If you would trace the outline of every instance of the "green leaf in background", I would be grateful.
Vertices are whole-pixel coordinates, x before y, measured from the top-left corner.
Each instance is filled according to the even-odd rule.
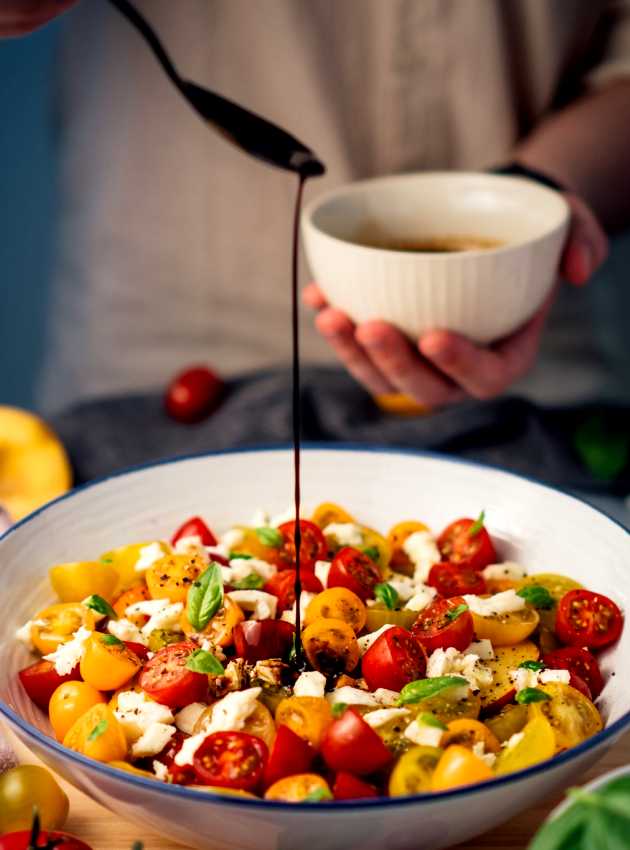
[[[464,613],[469,610],[469,606],[463,603],[453,609],[446,612],[446,620],[453,621],[457,619]]]
[[[102,597],[94,593],[82,601],[83,605],[98,613],[111,619],[118,619],[118,616],[112,606]]]
[[[333,799],[331,792],[327,789],[323,788],[317,788],[311,792],[304,798],[304,802],[320,802],[318,801]]]
[[[103,644],[108,646],[123,645],[123,641],[111,634],[103,634],[100,639]]]
[[[255,529],[255,532],[260,542],[264,545],[271,548],[278,548],[283,545],[284,539],[282,534],[278,529],[269,527],[260,527]]]
[[[525,688],[518,692],[515,699],[518,704],[525,705],[538,702],[542,702],[550,700],[550,696],[545,692],[537,688]]]
[[[256,572],[252,572],[240,580],[230,582],[231,586],[236,589],[242,590],[243,589],[260,589],[264,586],[265,582],[264,578]]]
[[[374,588],[374,592],[375,598],[383,602],[388,609],[393,610],[399,605],[399,595],[393,586],[387,583],[377,583]]]
[[[90,742],[94,741],[105,733],[108,727],[108,722],[105,718],[97,723],[87,737],[87,741]]]
[[[194,672],[210,675],[217,676],[223,675],[225,671],[222,665],[212,653],[201,649],[197,649],[191,653],[186,663],[186,668]]]
[[[404,686],[400,693],[397,704],[402,705],[416,703],[435,696],[444,690],[455,687],[462,687],[470,685],[466,679],[460,676],[443,676],[413,681]]]
[[[617,478],[628,464],[630,457],[630,433],[620,428],[602,414],[595,414],[586,419],[577,426],[573,435],[573,446],[583,464],[589,471],[594,478],[604,481],[612,481]]]
[[[468,533],[468,538],[473,538],[480,533],[484,526],[485,514],[485,510],[482,510],[479,516],[475,522],[470,526]]]
[[[429,713],[423,713],[417,718],[420,724],[436,728],[443,730],[447,730],[447,726],[437,717],[433,714]]]
[[[380,555],[379,549],[375,546],[369,546],[362,549],[362,553],[368,556],[372,561],[378,562]]]
[[[585,817],[583,810],[574,805],[567,809],[562,815],[545,823],[530,845],[528,850],[587,850],[582,841],[584,835]],[[595,850],[595,848],[589,848],[589,850]]]
[[[525,660],[518,665],[520,668],[538,672],[546,668],[543,662],[531,660]]]
[[[528,603],[537,608],[548,610],[554,607],[555,601],[551,594],[546,588],[539,585],[528,585],[517,590],[517,595],[524,599]]]
[[[223,587],[221,567],[213,561],[193,584],[188,593],[188,618],[190,623],[196,631],[201,632],[221,606],[223,601]]]

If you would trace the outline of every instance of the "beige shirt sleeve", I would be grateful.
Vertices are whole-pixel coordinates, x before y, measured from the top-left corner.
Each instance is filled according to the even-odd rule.
[[[600,63],[588,74],[586,81],[591,87],[598,88],[617,79],[630,76],[630,0],[612,0],[607,11],[612,20],[611,32],[608,37],[603,57]]]

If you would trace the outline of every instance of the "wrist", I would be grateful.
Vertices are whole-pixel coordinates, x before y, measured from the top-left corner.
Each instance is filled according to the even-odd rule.
[[[516,160],[488,169],[490,172],[501,175],[523,177],[560,192],[570,192],[569,188],[545,172],[538,169],[532,168]]]

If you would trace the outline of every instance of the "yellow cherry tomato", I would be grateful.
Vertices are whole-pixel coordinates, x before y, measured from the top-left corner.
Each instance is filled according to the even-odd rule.
[[[355,518],[342,508],[334,503],[328,502],[323,502],[314,511],[310,521],[314,522],[321,530],[331,524],[339,524],[356,523]]]
[[[552,608],[539,610],[541,626],[553,633],[555,628],[556,611],[558,602],[568,591],[583,588],[580,583],[568,577],[559,574],[551,573],[541,573],[529,576],[521,583],[520,587],[525,587],[535,585],[543,587],[548,591],[556,603]]]
[[[186,602],[188,593],[193,584],[207,566],[198,555],[170,554],[153,563],[146,571],[145,578],[150,596],[155,599],[168,599],[171,603]]]
[[[334,618],[320,618],[309,624],[302,633],[302,645],[307,658],[313,668],[327,674],[338,672],[344,672],[348,673],[355,669],[359,661],[360,655],[359,649],[355,634],[350,625],[342,620]]]
[[[390,776],[388,790],[390,796],[403,796],[413,794],[425,793],[431,791],[433,775],[443,753],[442,749],[428,746],[413,746],[399,758],[394,767]]]
[[[458,745],[472,749],[475,744],[482,743],[487,752],[498,753],[500,749],[500,743],[492,731],[483,723],[478,720],[463,718],[451,721],[448,725],[447,729],[443,734],[440,744],[443,749],[447,749],[450,745]]]
[[[61,684],[52,694],[49,705],[49,718],[57,740],[62,741],[74,722],[85,713],[88,709],[97,704],[106,702],[105,697],[97,690],[86,682],[76,681],[69,681]]]
[[[512,646],[525,640],[535,631],[540,619],[536,609],[528,606],[518,611],[490,616],[481,616],[472,612],[475,635],[478,640],[487,639],[491,641],[494,647]]]
[[[120,760],[113,760],[108,763],[110,767],[138,776],[155,780],[156,776],[155,774],[141,769],[128,762]]]
[[[473,754],[471,750],[464,746],[450,745],[444,752],[437,765],[433,775],[432,786],[434,791],[442,791],[461,786],[474,784],[488,780],[493,777],[493,772],[482,760]]]
[[[326,699],[318,697],[299,697],[293,696],[282,700],[276,709],[275,720],[277,726],[286,725],[294,732],[308,742],[316,749],[318,749],[327,730],[333,721],[331,710],[329,704]]]
[[[254,528],[244,527],[236,527],[243,533],[243,538],[239,543],[234,545],[234,551],[244,554],[272,563],[277,555],[277,549],[265,545],[258,536]]]
[[[276,727],[273,716],[268,708],[262,703],[257,701],[254,709],[245,722],[241,730],[242,731],[260,738],[270,747],[275,737],[276,731]],[[207,728],[213,712],[213,705],[210,705],[201,713],[193,728],[193,734],[198,734],[203,732]]]
[[[302,802],[315,795],[320,795],[324,798],[332,799],[332,794],[327,783],[320,775],[311,773],[288,776],[273,783],[266,791],[264,797],[268,800],[291,802]]]
[[[502,749],[495,765],[495,774],[500,775],[519,771],[551,758],[555,752],[555,736],[550,723],[542,714],[528,721],[512,745],[509,744]]]
[[[544,717],[550,722],[555,738],[555,747],[556,753],[573,747],[600,731],[603,727],[601,715],[595,705],[585,696],[574,688],[567,684],[556,682],[552,682],[538,687],[551,698],[545,702],[533,703],[529,706],[529,714],[530,718]]]
[[[92,611],[79,603],[58,603],[39,612],[34,619],[31,629],[31,639],[36,649],[43,655],[54,652],[58,646],[71,640],[74,633],[82,626],[91,631],[95,625],[95,619]]]
[[[519,667],[523,661],[536,661],[539,657],[539,649],[532,641],[524,641],[513,646],[502,646],[494,648],[494,658],[484,661],[484,665],[490,668],[493,675],[491,685],[481,688],[480,695],[482,709],[492,711],[499,708],[505,701],[512,698],[514,694],[514,684],[511,677],[511,672]]]
[[[309,604],[306,610],[304,621],[305,625],[321,618],[342,620],[350,625],[355,633],[359,633],[366,624],[366,607],[361,599],[352,591],[344,587],[333,587],[320,592]]]
[[[98,562],[71,562],[54,566],[49,569],[49,578],[54,591],[62,602],[80,602],[90,595],[96,594],[109,601],[113,598],[114,590],[119,579],[116,572],[111,565]]]
[[[22,765],[8,770],[0,775],[0,834],[24,830],[31,830],[34,808],[38,810],[42,828],[46,830],[62,829],[68,815],[69,803],[67,796],[49,771],[42,767],[34,765]]]
[[[386,569],[390,564],[391,552],[391,547],[385,537],[375,530],[366,526],[361,526],[361,530],[363,537],[362,549],[373,549],[377,551],[378,555],[375,559],[376,563],[380,566],[382,570]]]
[[[472,719],[479,718],[481,702],[479,694],[470,693],[462,699],[453,700],[447,696],[440,694],[411,705],[405,706],[415,712],[417,716],[426,713],[434,714],[441,722],[447,725],[454,720],[465,718]]]
[[[484,720],[487,726],[501,743],[510,739],[515,734],[521,731],[529,720],[529,710],[527,705],[513,704],[508,704],[497,714]]]
[[[236,625],[244,620],[245,616],[240,606],[228,597],[224,595],[223,605],[210,620],[202,632],[214,645],[222,647],[230,646],[233,642],[233,633]],[[188,608],[186,607],[182,613],[180,620],[180,625],[185,635],[197,634],[188,617]]]
[[[121,687],[132,679],[142,666],[140,659],[126,647],[124,643],[107,634],[94,633],[86,642],[83,656],[80,663],[80,672],[84,681],[95,688],[102,691],[112,691]]]
[[[167,545],[161,541],[148,541],[139,543],[122,546],[104,553],[101,557],[101,562],[112,566],[118,577],[118,581],[115,593],[119,594],[135,584],[142,578],[142,574],[135,569],[137,563],[140,557],[141,550],[145,547],[157,542],[166,556],[170,551]]]
[[[110,708],[103,704],[96,704],[74,722],[63,740],[63,745],[90,758],[103,762],[124,761],[127,754],[127,741],[122,727]]]
[[[410,609],[401,609],[399,610],[389,609],[382,603],[378,603],[367,608],[366,613],[366,620],[365,627],[367,632],[371,632],[376,631],[384,625],[394,625],[410,630],[418,617],[418,612]]]
[[[145,614],[137,614],[129,616],[126,613],[126,609],[130,606],[139,602],[148,600],[150,598],[148,589],[145,582],[141,581],[121,593],[115,600],[112,606],[119,618],[126,618],[139,627],[145,624],[148,618]]]
[[[507,578],[491,578],[485,580],[487,592],[492,595],[511,589],[518,589],[521,585],[521,581]]]
[[[400,572],[407,574],[413,574],[414,568],[413,564],[403,548],[403,544],[411,534],[420,531],[429,531],[429,529],[424,523],[416,521],[403,521],[393,526],[388,533],[387,537],[387,541],[390,547],[391,554],[389,563],[391,568]]]

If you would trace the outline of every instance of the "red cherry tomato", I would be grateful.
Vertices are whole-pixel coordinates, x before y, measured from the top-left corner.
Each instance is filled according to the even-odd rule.
[[[139,677],[139,686],[158,702],[173,708],[181,708],[193,702],[205,701],[208,694],[208,676],[189,670],[186,666],[191,653],[198,648],[193,642],[182,642],[163,647],[152,658],[147,661]]]
[[[590,690],[593,699],[597,698],[603,689],[604,681],[597,660],[588,650],[577,647],[567,647],[547,652],[542,660],[549,669],[566,669],[584,681]]]
[[[341,771],[336,774],[332,788],[334,799],[339,800],[369,798],[378,796],[378,792],[375,786],[360,779],[351,773],[345,771]]]
[[[369,774],[386,767],[392,761],[392,755],[379,736],[363,719],[360,715],[350,708],[337,720],[333,722],[327,731],[322,742],[321,753],[327,765],[334,771],[349,771],[361,775]]]
[[[363,600],[374,597],[374,586],[382,581],[381,573],[377,564],[367,555],[352,547],[344,547],[338,551],[334,557],[328,574],[327,587],[344,587],[352,591]]]
[[[467,594],[480,595],[487,593],[486,583],[483,577],[473,568],[447,562],[443,562],[434,565],[431,569],[426,583],[436,589],[440,595],[446,598]]]
[[[455,609],[464,604],[463,600],[460,596],[447,599],[436,599],[426,608],[420,612],[416,621],[412,627],[411,631],[416,640],[422,644],[429,656],[435,649],[453,647],[461,652],[469,646],[473,638],[474,630],[472,616],[468,610],[461,612],[454,619]]]
[[[37,842],[34,846],[31,842],[31,830],[27,830],[3,834],[0,838],[0,850],[33,850],[33,848],[40,848],[45,849],[53,846],[59,850],[91,850],[90,846],[78,838],[67,833],[55,831],[48,832],[44,831],[39,832]]]
[[[260,786],[268,756],[267,746],[260,738],[243,732],[228,731],[213,733],[204,740],[194,755],[193,764],[198,782],[202,784],[252,791]]]
[[[61,676],[56,672],[53,662],[45,660],[40,660],[21,670],[18,674],[21,683],[31,700],[43,710],[47,712],[50,698],[59,685],[64,682],[81,680],[78,663],[69,675]]]
[[[301,536],[300,553],[300,565],[301,571],[313,571],[316,561],[326,559],[328,554],[327,545],[322,532],[317,525],[307,520],[300,520],[300,532]],[[278,529],[283,537],[283,544],[276,552],[273,561],[280,570],[287,569],[294,569],[296,564],[295,529],[295,520],[281,524]]]
[[[570,675],[569,685],[580,692],[590,700],[594,699],[591,692],[587,684],[580,676],[575,674],[576,673],[571,672]]]
[[[277,727],[277,732],[270,751],[264,774],[264,786],[268,787],[284,777],[308,772],[316,753],[310,744],[285,725],[281,725]]]
[[[174,547],[179,539],[189,537],[196,537],[200,538],[202,545],[212,547],[217,545],[217,538],[200,517],[196,516],[187,521],[176,531],[171,540],[171,543]]]
[[[362,674],[371,692],[380,687],[399,692],[407,683],[424,677],[426,670],[426,654],[422,645],[405,628],[393,626],[378,637],[365,653],[362,660]]]
[[[291,609],[296,600],[295,591],[295,587],[296,571],[291,569],[278,571],[264,586],[263,590],[278,597],[278,613]],[[301,570],[301,584],[304,591],[315,593],[320,593],[324,589],[319,579],[311,572]]]
[[[555,629],[558,638],[567,645],[596,649],[600,649],[613,643],[619,638],[623,625],[623,617],[617,605],[610,599],[604,595],[581,589],[567,591],[558,604]]]
[[[150,765],[155,760],[163,764],[167,769],[169,777],[169,781],[174,784],[185,785],[195,784],[195,774],[192,765],[188,765],[178,766],[174,761],[181,748],[183,743],[189,736],[177,730],[173,735],[163,750],[157,755],[149,759]],[[152,766],[148,766],[147,770],[152,770]]]
[[[223,382],[216,373],[205,367],[200,366],[190,368],[176,375],[167,388],[164,402],[166,410],[171,417],[179,422],[190,423],[199,421],[211,413],[219,401],[224,388]]]
[[[293,642],[294,626],[286,621],[269,619],[260,621],[250,620],[239,623],[235,628],[233,634],[236,655],[250,662],[254,662],[271,658],[282,658],[288,654]]]
[[[148,660],[147,659],[149,651],[148,647],[140,643],[135,642],[131,641],[124,641],[126,647],[138,657],[142,661]]]
[[[476,533],[470,531],[477,521],[469,518],[463,518],[449,525],[438,538],[437,544],[444,560],[462,566],[467,566],[476,570],[480,570],[497,561],[497,555],[490,536],[483,525]]]

